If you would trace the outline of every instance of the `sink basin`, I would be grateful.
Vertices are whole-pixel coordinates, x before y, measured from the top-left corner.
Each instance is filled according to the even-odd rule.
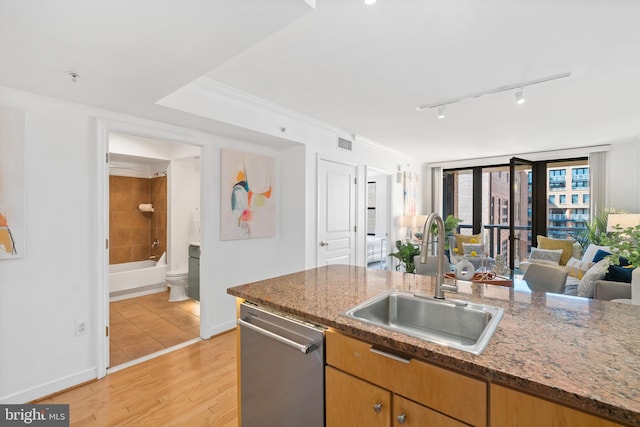
[[[362,303],[345,312],[345,316],[376,326],[475,354],[479,354],[485,349],[503,314],[503,308],[450,299],[442,300],[436,299],[432,296],[398,291],[390,291]]]

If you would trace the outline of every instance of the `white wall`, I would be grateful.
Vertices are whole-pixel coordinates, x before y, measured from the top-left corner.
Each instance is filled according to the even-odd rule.
[[[104,334],[96,308],[99,297],[97,287],[101,269],[99,253],[104,251],[104,236],[98,235],[100,190],[98,170],[105,155],[100,155],[97,140],[98,118],[142,128],[183,135],[186,141],[202,145],[203,206],[201,217],[202,321],[204,338],[235,326],[235,302],[225,291],[230,286],[302,269],[304,265],[305,228],[304,217],[305,180],[304,175],[305,149],[299,146],[278,150],[247,142],[172,126],[0,87],[0,105],[26,110],[26,170],[25,175],[27,256],[22,259],[0,261],[0,403],[23,403],[97,377],[98,361],[97,344]],[[223,242],[219,241],[220,155],[221,146],[275,156],[277,171],[275,198],[280,215],[275,238]],[[74,320],[89,320],[89,335],[74,337]]]
[[[318,246],[317,237],[317,163],[319,157],[357,165],[359,186],[357,204],[358,215],[357,256],[358,264],[364,265],[365,259],[366,214],[365,209],[366,180],[365,166],[393,173],[400,169],[419,174],[419,185],[422,185],[421,165],[413,164],[410,157],[381,148],[360,137],[355,137],[343,131],[272,104],[224,87],[205,78],[201,78],[162,99],[159,104],[193,114],[276,137],[305,144],[305,205],[304,209],[305,221],[305,268],[316,267]],[[393,208],[390,214],[396,226],[391,230],[390,241],[397,239],[399,227],[396,220],[402,213],[402,185],[393,180],[390,190]],[[347,151],[337,148],[337,136],[353,140],[353,151]],[[418,212],[421,212],[423,194],[419,194],[417,202]]]
[[[23,403],[96,377],[99,367],[98,343],[104,339],[96,303],[101,299],[98,288],[103,269],[104,236],[100,235],[101,174],[96,171],[104,167],[98,135],[105,122],[107,130],[129,132],[161,140],[166,133],[181,135],[174,141],[191,143],[202,147],[201,276],[201,310],[202,334],[205,338],[235,326],[235,301],[225,293],[228,287],[316,266],[317,168],[318,155],[358,164],[359,183],[365,183],[365,165],[384,170],[394,170],[407,159],[356,139],[352,153],[336,149],[337,131],[287,116],[286,123],[295,129],[295,138],[282,149],[178,127],[0,87],[0,105],[26,110],[26,173],[25,182],[28,254],[24,259],[1,261],[0,269],[0,403]],[[276,159],[277,179],[274,192],[279,220],[274,238],[222,242],[219,238],[220,150],[222,146],[272,156]],[[273,136],[281,132],[281,119],[258,110],[257,114],[240,115],[246,128],[266,133],[265,143],[273,147]],[[359,219],[359,263],[364,263],[365,217],[364,209],[365,185],[360,185],[358,195]],[[394,205],[391,215],[402,215],[402,191],[398,183],[391,188]],[[75,320],[88,320],[90,334],[74,337]],[[125,124],[109,128],[114,123]]]
[[[200,210],[201,176],[201,163],[199,158],[187,157],[187,158],[172,160],[168,171],[168,205],[169,205],[167,222],[168,228],[167,232],[169,240],[168,253],[168,270],[188,270],[188,246],[190,242],[200,242],[199,226],[194,218],[199,217]]]
[[[90,327],[96,323],[91,308],[95,282],[96,215],[95,146],[95,135],[89,110],[84,107],[11,90],[0,88],[0,104],[26,111],[26,166],[25,179],[27,252],[25,258],[0,262],[0,402],[23,402],[95,377],[95,331],[80,337],[74,337],[74,320],[88,320]]]

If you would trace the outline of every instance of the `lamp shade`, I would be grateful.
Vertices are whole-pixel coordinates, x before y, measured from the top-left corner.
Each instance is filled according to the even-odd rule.
[[[403,216],[402,219],[402,226],[405,227],[414,228],[416,225],[416,216]]]
[[[635,227],[640,224],[640,214],[609,214],[607,221],[607,232],[612,232],[621,231],[627,228],[631,227]]]
[[[418,215],[414,218],[416,218],[415,222],[417,227],[419,228],[419,232],[422,232],[426,221],[428,217],[428,215]]]

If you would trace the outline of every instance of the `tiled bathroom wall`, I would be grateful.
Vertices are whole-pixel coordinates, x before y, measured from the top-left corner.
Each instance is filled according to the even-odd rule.
[[[110,264],[115,264],[145,260],[149,260],[152,255],[159,258],[166,249],[167,207],[167,180],[165,176],[150,179],[118,176],[110,176],[110,210],[109,214],[110,222],[109,226],[110,244]],[[155,212],[142,212],[138,209],[138,205],[152,203]],[[157,238],[160,243],[158,248],[152,248],[152,244]]]

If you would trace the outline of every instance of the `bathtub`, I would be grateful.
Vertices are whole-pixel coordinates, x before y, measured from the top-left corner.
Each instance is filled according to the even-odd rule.
[[[166,290],[165,276],[166,266],[166,253],[163,254],[158,261],[143,261],[109,265],[109,292],[111,300],[128,298],[161,291]]]

